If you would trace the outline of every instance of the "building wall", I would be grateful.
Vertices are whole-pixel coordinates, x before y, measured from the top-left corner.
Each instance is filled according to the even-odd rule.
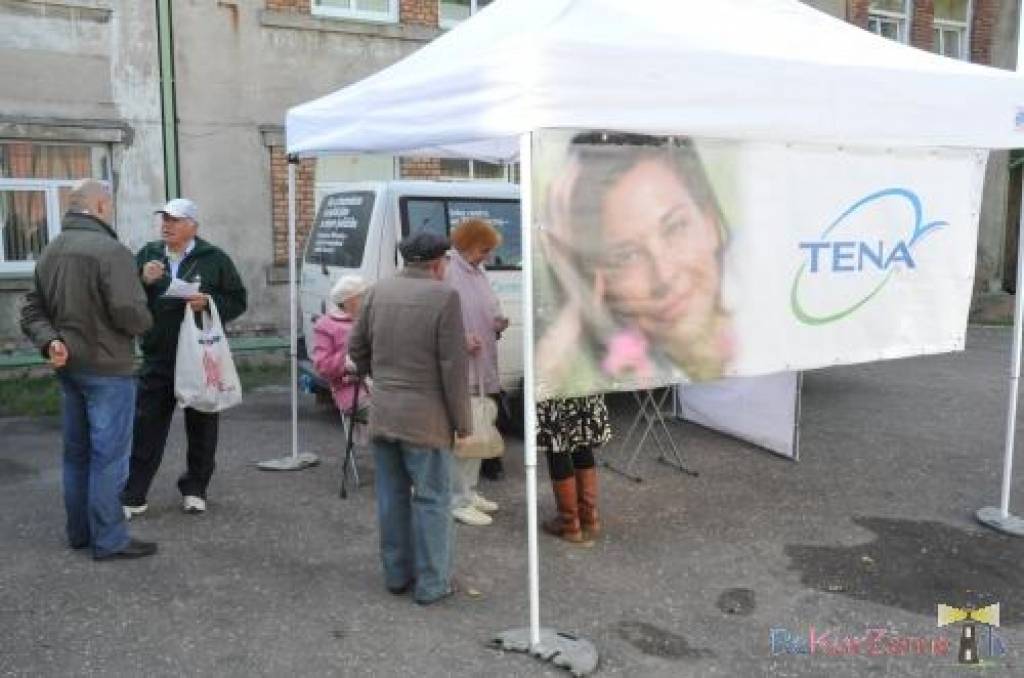
[[[174,3],[175,47],[182,194],[195,199],[202,213],[201,232],[226,249],[236,261],[250,291],[250,308],[234,328],[243,331],[278,331],[287,326],[287,169],[281,125],[288,108],[366,77],[405,56],[438,34],[437,30],[422,25],[423,9],[403,2],[403,23],[386,25],[312,16],[308,0],[253,0],[215,3],[204,0],[179,0]],[[297,225],[301,235],[308,230],[314,214],[314,161],[303,161],[297,174]],[[411,17],[405,15],[414,8],[420,11]]]
[[[0,139],[38,139],[44,134],[54,141],[90,141],[100,137],[118,138],[112,149],[118,231],[124,241],[137,244],[155,205],[163,199],[162,150],[154,3],[135,0],[2,0],[0,10]],[[0,349],[21,342],[17,323],[18,307],[31,278],[25,274],[0,274]]]

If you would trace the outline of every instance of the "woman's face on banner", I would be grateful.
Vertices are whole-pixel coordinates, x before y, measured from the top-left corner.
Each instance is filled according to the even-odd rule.
[[[719,228],[714,216],[696,203],[688,188],[674,171],[657,159],[646,159],[634,166],[609,188],[602,203],[600,218],[603,245],[597,271],[609,308],[622,320],[634,324],[653,340],[677,338],[701,327],[711,318],[716,308],[720,275],[717,255],[720,245]]]

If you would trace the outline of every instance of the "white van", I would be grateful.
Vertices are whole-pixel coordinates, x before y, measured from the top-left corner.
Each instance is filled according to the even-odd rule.
[[[411,232],[427,230],[446,236],[464,218],[476,217],[486,219],[502,233],[503,242],[485,266],[504,313],[512,322],[498,343],[499,368],[503,389],[516,394],[522,388],[521,247],[519,188],[515,184],[499,182],[401,181],[334,184],[323,198],[305,248],[300,275],[300,306],[303,337],[312,342],[314,322],[326,311],[328,293],[336,280],[345,274],[358,274],[370,283],[393,274],[402,264],[396,243]],[[300,369],[319,386],[325,386],[308,359],[300,361]]]

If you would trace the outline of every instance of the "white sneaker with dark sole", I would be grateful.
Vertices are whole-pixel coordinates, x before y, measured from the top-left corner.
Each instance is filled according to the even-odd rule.
[[[182,507],[184,512],[188,514],[200,514],[206,512],[206,501],[200,497],[188,495],[183,497],[183,503]]]
[[[148,508],[148,504],[143,504],[139,505],[123,505],[123,510],[125,519],[130,521],[133,517],[138,516],[146,512]]]
[[[465,506],[451,510],[455,520],[464,524],[474,526],[484,526],[489,525],[493,522],[492,518],[488,515],[471,506]]]

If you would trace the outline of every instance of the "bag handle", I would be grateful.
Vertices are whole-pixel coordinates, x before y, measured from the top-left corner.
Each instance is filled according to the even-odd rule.
[[[477,395],[482,397],[486,396],[483,386],[483,381],[482,372],[480,368],[480,364],[481,360],[479,356],[476,356],[471,364],[472,369],[476,376]]]

